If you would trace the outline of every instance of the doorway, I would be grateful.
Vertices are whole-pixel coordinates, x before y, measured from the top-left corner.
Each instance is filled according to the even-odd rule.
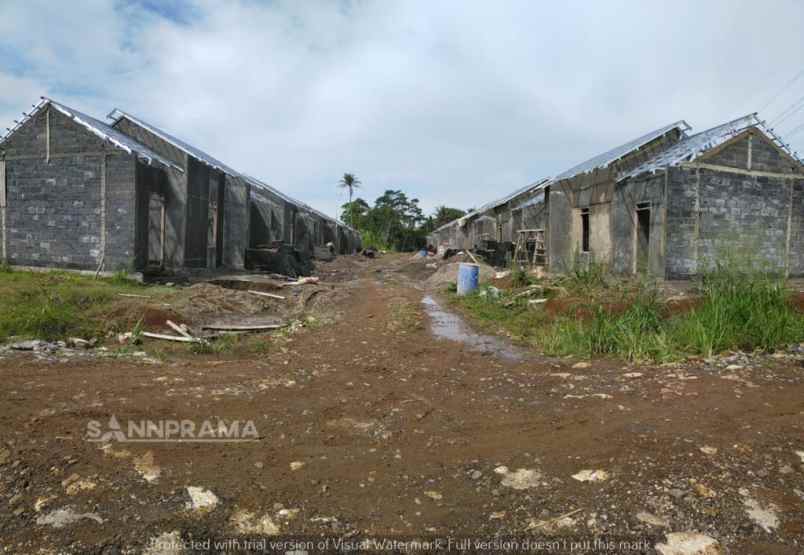
[[[165,197],[157,193],[152,193],[149,198],[148,219],[148,247],[147,266],[151,268],[156,268],[160,269],[164,268],[165,260],[166,209]]]
[[[647,273],[649,266],[650,236],[650,230],[651,216],[650,203],[638,203],[636,211],[636,269],[637,273]]]

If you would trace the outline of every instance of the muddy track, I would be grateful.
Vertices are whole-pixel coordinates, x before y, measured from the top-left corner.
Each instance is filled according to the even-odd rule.
[[[613,536],[645,541],[647,553],[670,532],[697,532],[710,537],[731,553],[800,553],[804,547],[804,372],[800,361],[781,358],[729,370],[703,365],[631,367],[614,360],[582,364],[531,357],[505,357],[494,349],[432,336],[424,291],[395,270],[399,262],[390,257],[367,263],[338,306],[338,321],[302,331],[260,355],[232,361],[205,355],[157,365],[99,362],[44,365],[23,358],[0,361],[0,545],[8,552],[142,552],[154,538],[196,540],[282,535],[491,536],[502,535],[587,538]],[[88,420],[106,426],[113,415],[119,422],[159,419],[253,421],[258,440],[240,443],[96,443],[85,441]],[[210,493],[208,506],[187,491]]]

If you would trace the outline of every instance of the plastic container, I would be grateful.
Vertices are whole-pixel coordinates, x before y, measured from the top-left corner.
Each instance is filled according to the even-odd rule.
[[[465,263],[461,263],[459,266],[457,282],[457,293],[460,297],[471,293],[478,288],[479,280],[479,266],[475,264]]]

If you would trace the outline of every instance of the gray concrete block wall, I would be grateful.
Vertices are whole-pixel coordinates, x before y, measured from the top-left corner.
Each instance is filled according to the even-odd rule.
[[[549,271],[557,273],[568,272],[573,267],[574,259],[573,245],[571,236],[573,212],[566,194],[561,188],[551,187],[549,199],[548,254]]]
[[[700,269],[713,267],[715,261],[732,251],[738,255],[748,254],[773,271],[783,271],[786,264],[786,239],[789,191],[783,180],[764,177],[753,177],[730,173],[702,170],[700,185],[700,215],[698,261]]]
[[[47,163],[42,159],[20,159],[7,162],[7,246],[9,263],[17,265],[50,266],[79,269],[96,269],[99,263],[101,243],[100,212],[100,156],[86,157],[60,158]]]
[[[51,155],[96,153],[111,148],[99,137],[82,126],[73,122],[71,118],[52,108],[48,108],[50,116],[50,129]]]
[[[794,164],[773,145],[762,135],[758,133],[754,135],[752,142],[752,160],[751,169],[757,171],[763,171],[781,173],[792,173],[794,170]]]
[[[251,196],[248,243],[251,249],[263,245],[267,245],[275,241],[285,241],[285,237],[289,237],[289,227],[285,225],[286,204],[282,199],[268,191],[260,189],[258,194]]]
[[[784,154],[762,133],[756,130],[751,130],[736,138],[730,143],[720,149],[702,157],[700,161],[704,163],[755,171],[790,174],[795,172],[795,164]],[[749,149],[751,161],[749,168]]]
[[[523,229],[546,229],[547,223],[547,214],[546,205],[543,201],[542,203],[533,204],[522,208],[522,223]]]
[[[166,268],[175,270],[183,267],[185,262],[185,244],[187,233],[187,174],[170,167],[166,172],[166,178],[164,184],[166,203],[166,227],[165,264]]]
[[[136,217],[136,162],[133,157],[122,152],[109,155],[106,160],[106,241],[104,268],[108,271],[119,271],[124,270],[130,272],[135,270],[136,249],[135,245]]]
[[[164,140],[155,134],[123,117],[113,126],[119,131],[131,137],[140,143],[146,146],[164,158],[171,161],[186,170],[187,161],[185,152],[172,144]]]
[[[749,144],[747,135],[739,139],[724,147],[719,151],[707,157],[703,160],[707,163],[742,169],[748,169],[748,158]],[[752,145],[752,151],[754,150]]]
[[[209,217],[209,192],[210,168],[189,156],[187,168],[187,193],[186,230],[184,265],[188,267],[203,268],[207,267],[207,248]]]
[[[612,205],[612,227],[613,259],[612,268],[614,272],[629,274],[634,272],[635,264],[635,220],[637,207],[643,203],[648,203],[650,207],[650,231],[648,268],[650,275],[661,278],[665,278],[665,250],[664,239],[665,217],[664,195],[665,189],[665,174],[663,172],[634,180],[629,180],[617,186]]]
[[[698,200],[696,171],[678,168],[669,168],[668,173],[666,248],[666,278],[671,279],[686,279],[696,274],[698,269],[697,249],[698,215],[697,206]]]
[[[23,125],[16,129],[12,135],[7,139],[2,148],[6,155],[9,159],[19,156],[27,156],[40,155],[44,158],[46,150],[46,111],[42,110],[26,121]]]
[[[790,240],[789,251],[789,271],[791,276],[800,277],[804,276],[804,180],[792,181],[790,185],[792,189],[792,200]]]
[[[134,158],[124,152],[108,149],[108,156],[99,152],[106,147],[96,136],[55,110],[50,109],[50,162],[46,161],[46,109],[27,121],[11,138],[5,148],[7,159],[7,242],[9,263],[20,265],[47,266],[80,269],[96,269],[101,261],[104,232],[101,228],[102,215],[101,198],[101,174],[104,155],[106,159],[106,226],[107,255],[104,260],[105,268],[130,267],[133,257],[133,224]],[[118,249],[117,253],[110,255],[111,249]]]
[[[787,264],[787,230],[789,210],[790,180],[705,169],[673,169],[670,175],[668,197],[667,260],[667,277],[672,279],[689,277],[712,267],[716,261],[732,256],[754,262],[770,271],[783,272]]]
[[[223,243],[223,265],[233,269],[243,269],[245,265],[245,252],[248,247],[250,218],[249,217],[249,186],[244,180],[226,175],[224,189],[224,220]]]

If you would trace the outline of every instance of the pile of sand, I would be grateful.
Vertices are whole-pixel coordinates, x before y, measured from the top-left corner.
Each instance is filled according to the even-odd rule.
[[[460,265],[459,261],[441,265],[436,272],[425,281],[427,286],[435,288],[441,288],[445,287],[450,283],[457,283],[458,270]],[[485,283],[494,278],[496,272],[492,266],[480,263],[479,266],[479,283]]]

